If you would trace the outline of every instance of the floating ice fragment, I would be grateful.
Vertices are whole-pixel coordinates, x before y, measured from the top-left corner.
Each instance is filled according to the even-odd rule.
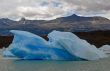
[[[62,32],[58,31],[54,31],[52,32],[48,35],[50,43],[51,42],[55,42],[56,46],[60,46],[62,48],[66,50],[72,54],[84,59],[91,60],[97,60],[98,59],[107,57],[105,53],[104,52],[99,50],[94,46],[90,44],[86,41],[81,39],[74,34],[69,32]]]
[[[110,45],[104,45],[98,49],[100,50],[109,55],[110,55]]]
[[[14,55],[10,52],[8,48],[7,48],[4,50],[3,51],[2,55],[5,57],[15,57],[15,55]]]

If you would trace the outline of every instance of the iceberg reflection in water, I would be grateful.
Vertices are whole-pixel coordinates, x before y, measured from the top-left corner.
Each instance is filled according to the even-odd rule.
[[[68,32],[66,32],[54,31],[49,34],[48,35],[49,41],[47,41],[39,36],[36,35],[29,32],[24,31],[12,30],[10,31],[14,34],[14,38],[12,43],[9,47],[8,49],[7,47],[7,52],[10,52],[11,53],[16,57],[23,59],[28,59],[45,60],[72,60],[76,61],[81,60],[96,60],[98,59],[107,57],[107,55],[102,51],[101,51],[94,46],[89,44],[87,41],[81,39],[72,33]],[[6,50],[3,55],[5,54],[5,56],[9,56],[9,54],[6,55]]]

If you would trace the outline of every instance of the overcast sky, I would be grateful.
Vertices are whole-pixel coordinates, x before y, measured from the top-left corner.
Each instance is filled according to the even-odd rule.
[[[86,16],[102,16],[110,19],[110,0],[0,0],[0,18],[4,18],[17,19],[21,19],[19,18],[24,17],[28,19],[43,19],[47,20],[54,19],[59,17],[66,16],[70,15],[75,14]]]

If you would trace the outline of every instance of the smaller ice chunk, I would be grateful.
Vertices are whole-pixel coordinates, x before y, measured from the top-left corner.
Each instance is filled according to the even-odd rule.
[[[110,45],[104,45],[98,49],[100,50],[109,55],[110,55]]]
[[[105,53],[102,51],[98,50],[95,46],[90,44],[86,41],[81,39],[74,34],[69,32],[62,32],[58,31],[54,31],[48,35],[49,39],[50,42],[54,42],[58,44],[56,45],[59,46],[62,48],[66,50],[72,54],[84,59],[91,60],[98,60],[98,59],[107,57]]]
[[[7,48],[3,51],[2,56],[5,57],[15,57],[15,55],[14,55],[10,52],[8,48]]]

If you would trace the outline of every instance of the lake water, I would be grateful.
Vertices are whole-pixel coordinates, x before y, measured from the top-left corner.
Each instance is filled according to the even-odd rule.
[[[0,71],[110,71],[110,58],[108,58],[96,61],[43,61],[29,60],[31,61],[27,60],[22,60],[8,59],[2,59],[1,57],[0,62]]]

